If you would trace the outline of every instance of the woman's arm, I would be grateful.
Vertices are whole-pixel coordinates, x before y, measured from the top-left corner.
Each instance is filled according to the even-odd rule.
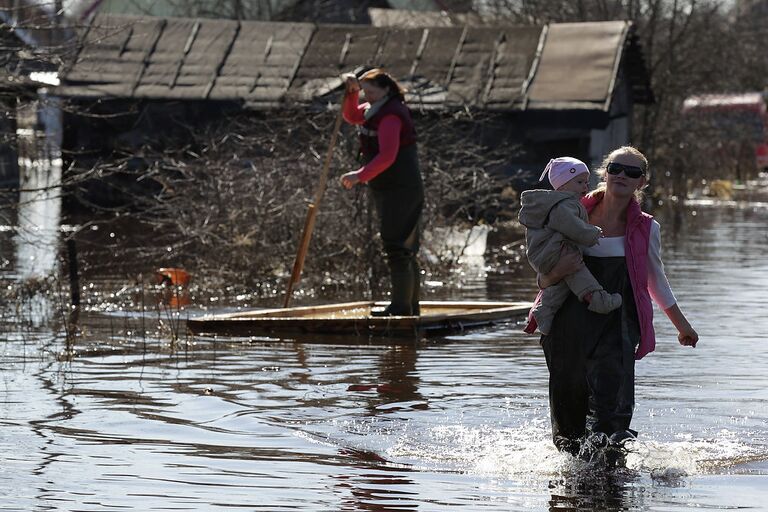
[[[348,89],[343,101],[342,112],[343,117],[349,124],[360,125],[365,122],[364,113],[365,109],[368,105],[368,103],[358,104],[359,100],[359,90],[350,90]]]
[[[344,119],[350,124],[359,125],[365,123],[364,112],[369,103],[359,104],[359,97],[360,85],[356,76],[352,73],[346,73],[341,76],[344,83],[345,89],[345,94],[342,106],[342,114]]]
[[[667,279],[661,257],[660,225],[654,220],[651,227],[648,255],[648,289],[652,298],[662,309],[678,331],[678,339],[681,345],[695,347],[698,341],[698,335],[680,309]]]
[[[562,246],[560,253],[560,257],[558,261],[549,273],[545,274],[539,274],[537,277],[537,283],[540,289],[543,289],[558,283],[564,278],[578,271],[584,265],[581,253],[570,245],[567,244]]]
[[[665,310],[673,305],[677,302],[667,278],[661,256],[661,237],[659,224],[654,219],[651,226],[648,253],[648,290],[652,298],[661,309]]]
[[[678,331],[678,340],[681,345],[695,347],[699,338],[697,333],[691,326],[677,304],[675,304],[664,310],[665,313]]]
[[[342,186],[349,189],[358,184],[368,182],[389,168],[395,161],[399,150],[400,134],[402,123],[398,117],[393,115],[387,115],[380,122],[378,128],[378,136],[379,152],[368,164],[355,171],[351,171],[342,175],[341,180]]]
[[[379,149],[378,154],[367,164],[362,168],[359,174],[359,178],[361,182],[368,182],[390,167],[395,161],[399,152],[400,136],[402,125],[400,118],[394,115],[388,115],[382,118],[379,124],[377,137]]]

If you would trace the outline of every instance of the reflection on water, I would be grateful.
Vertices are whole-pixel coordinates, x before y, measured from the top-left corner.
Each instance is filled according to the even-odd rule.
[[[48,277],[56,267],[61,209],[62,160],[61,155],[61,113],[58,100],[43,95],[40,104],[33,102],[18,111],[18,147],[20,182],[20,188],[15,241],[16,249],[16,271],[20,279]]]
[[[337,476],[338,481],[334,489],[339,501],[337,510],[346,511],[364,511],[379,512],[414,511],[420,509],[418,497],[412,488],[413,482],[406,475],[395,472],[364,472],[358,475],[341,474]]]
[[[24,186],[34,189],[20,192],[20,205],[18,213],[18,223],[14,240],[16,248],[16,273],[20,279],[43,278],[52,274],[56,267],[59,242],[60,202],[59,189],[49,187],[49,179],[60,179],[60,167],[42,169],[36,166],[26,173],[27,180]]]
[[[637,364],[637,405],[632,426],[641,433],[623,468],[607,471],[557,453],[551,443],[547,403],[547,370],[536,338],[520,334],[521,325],[507,325],[402,345],[310,343],[303,340],[196,338],[175,343],[140,326],[146,319],[134,313],[86,313],[72,359],[56,359],[62,342],[43,335],[8,333],[1,360],[3,385],[0,510],[352,510],[390,511],[489,510],[625,510],[762,509],[768,480],[768,353],[765,349],[768,325],[766,208],[694,204],[678,216],[678,230],[670,213],[659,212],[667,271],[681,305],[702,336],[699,348],[680,348],[672,328],[663,317],[657,317],[658,351]],[[533,277],[511,261],[487,272],[486,279],[461,293],[491,300],[530,300]]]
[[[0,313],[3,323],[10,317],[12,323],[26,323],[35,327],[42,327],[53,318],[54,306],[48,293],[51,276],[58,275],[59,228],[61,220],[61,182],[62,178],[61,137],[61,113],[58,100],[41,93],[40,100],[24,104],[17,109],[17,147],[20,191],[15,211],[16,225],[2,231],[3,239],[7,234],[11,235],[10,245],[6,239],[0,240],[0,247],[8,247],[16,256],[2,254],[3,260],[15,262],[6,277],[16,282],[8,288],[16,304],[3,304]]]
[[[592,470],[588,468],[577,468],[558,479],[550,481],[551,495],[549,506],[549,510],[599,510],[604,512],[643,508],[642,492],[639,496],[632,496],[635,485],[637,485],[638,475],[621,469],[609,472]]]

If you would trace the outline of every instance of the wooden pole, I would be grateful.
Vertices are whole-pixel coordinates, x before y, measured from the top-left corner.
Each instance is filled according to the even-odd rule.
[[[303,268],[316,218],[323,196],[327,186],[328,176],[333,153],[337,140],[343,118],[343,107],[346,96],[346,91],[342,98],[338,114],[337,114],[330,141],[319,182],[315,190],[314,201],[309,205],[302,235],[293,267],[283,304],[284,309],[289,306],[291,300],[294,285],[299,282]]]
[[[76,244],[74,238],[68,238],[66,241],[67,252],[68,256],[68,271],[70,287],[71,301],[71,306],[76,308],[80,306],[80,288],[79,281],[78,258]]]

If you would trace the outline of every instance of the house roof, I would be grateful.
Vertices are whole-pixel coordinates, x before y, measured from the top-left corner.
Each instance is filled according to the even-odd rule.
[[[626,26],[620,23],[565,23],[549,25],[545,31],[545,38],[534,80],[527,93],[528,106],[534,108],[539,105],[551,106],[560,104],[564,106],[594,105],[606,102],[610,97],[620,59],[620,54],[626,34]]]
[[[684,100],[682,108],[683,113],[706,111],[749,111],[765,115],[767,110],[766,103],[766,97],[763,93],[757,92],[746,92],[748,93],[724,94],[706,94],[689,96]]]
[[[376,27],[356,25],[333,25],[100,15],[94,19],[75,62],[64,72],[59,94],[72,97],[110,97],[156,99],[210,99],[243,101],[255,108],[327,100],[327,94],[340,91],[340,74],[364,63],[384,67],[410,90],[408,101],[426,108],[458,108],[466,106],[495,110],[544,109],[584,109],[608,112],[620,65],[626,63],[637,101],[648,100],[647,76],[643,85],[644,69],[636,44],[632,46],[631,26],[627,21],[552,25],[544,26]]]

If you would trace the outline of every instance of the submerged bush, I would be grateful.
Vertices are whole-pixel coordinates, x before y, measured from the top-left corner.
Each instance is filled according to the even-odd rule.
[[[156,266],[173,265],[190,267],[211,286],[239,285],[266,295],[281,291],[291,270],[310,201],[314,198],[335,117],[335,111],[288,111],[272,112],[235,112],[194,131],[183,139],[161,139],[143,144],[139,150],[123,151],[129,156],[104,159],[93,168],[79,170],[80,179],[109,180],[122,173],[141,155],[140,171],[134,173],[134,181],[152,182],[144,194],[131,193],[131,204],[108,210],[114,218],[141,227],[136,238],[144,240],[131,249],[115,242],[113,246],[136,261],[144,260]],[[426,190],[425,228],[469,227],[479,222],[491,222],[516,210],[516,194],[503,193],[504,182],[493,178],[486,169],[510,155],[510,147],[489,148],[468,132],[478,130],[494,116],[485,113],[481,119],[463,114],[448,119],[438,114],[420,114],[416,118],[420,139],[420,159]],[[343,290],[359,295],[377,291],[386,276],[373,206],[363,186],[350,191],[341,188],[337,178],[345,172],[358,168],[356,131],[345,125],[333,154],[329,180],[320,208],[303,274],[303,289]],[[428,272],[445,275],[457,261],[455,253],[446,253],[439,238],[431,237],[432,243],[424,246],[423,264]],[[109,239],[101,237],[101,244],[110,244]],[[93,234],[83,233],[82,237],[93,238]]]

